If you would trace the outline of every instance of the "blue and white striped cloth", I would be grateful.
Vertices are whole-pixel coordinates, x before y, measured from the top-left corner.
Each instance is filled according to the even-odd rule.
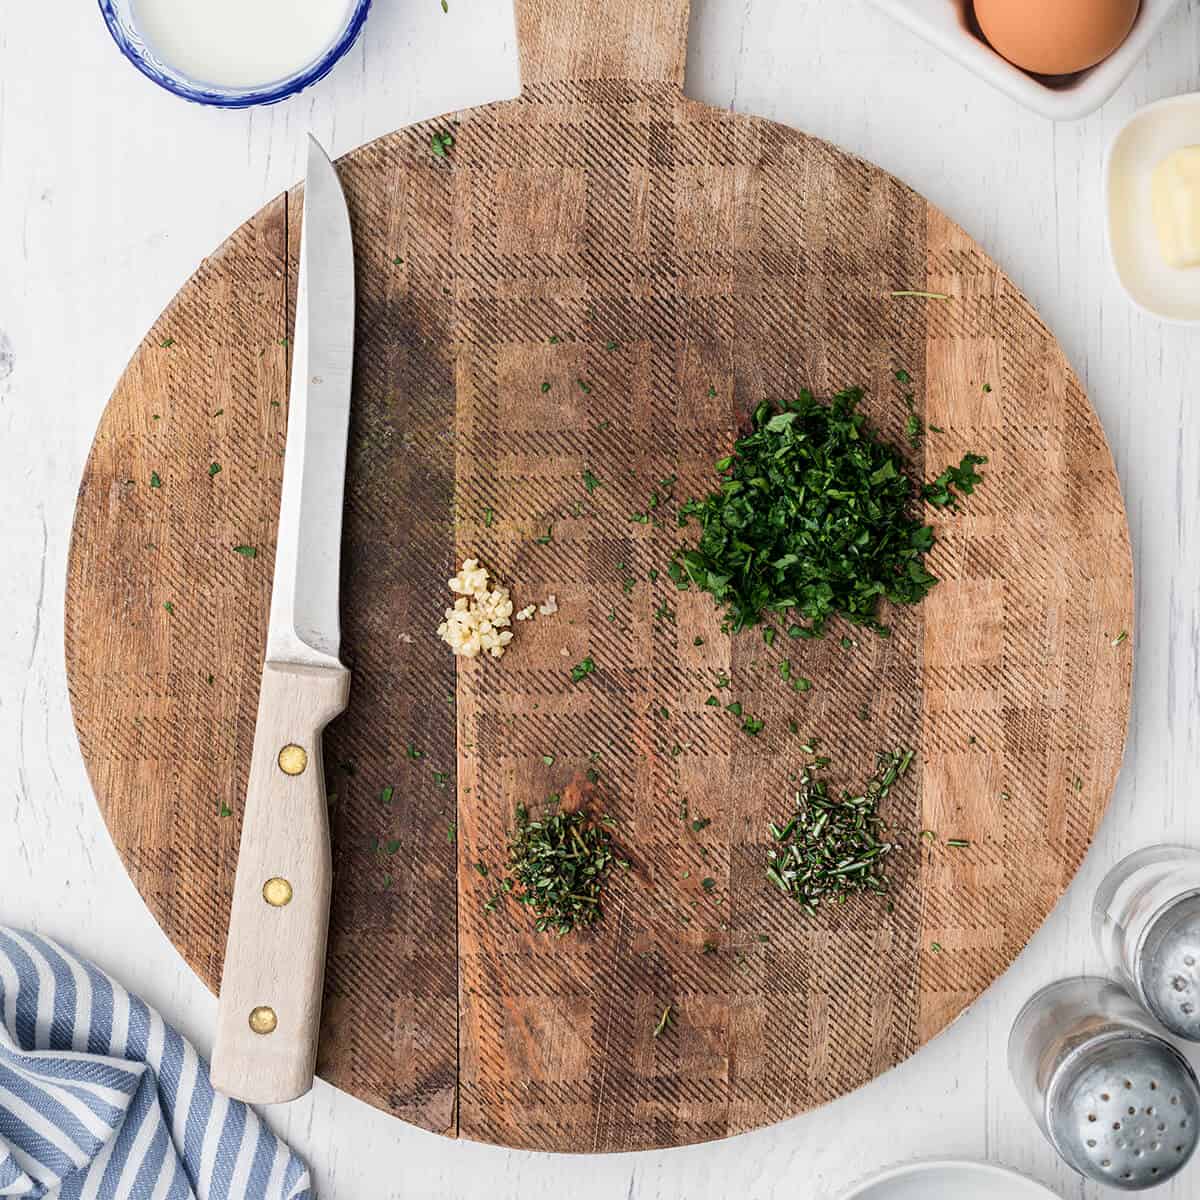
[[[245,1105],[214,1092],[205,1063],[190,1044],[141,999],[127,992],[100,970],[44,937],[0,927],[0,1196],[38,1200],[47,1195],[80,1200],[312,1200],[307,1167]]]

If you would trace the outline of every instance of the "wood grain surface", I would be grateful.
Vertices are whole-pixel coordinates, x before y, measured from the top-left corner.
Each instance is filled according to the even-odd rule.
[[[886,173],[792,129],[695,105],[679,92],[687,6],[519,2],[524,88],[520,99],[393,133],[341,160],[358,255],[359,311],[343,575],[344,652],[355,678],[348,711],[326,735],[336,873],[319,1071],[337,1085],[426,1128],[505,1144],[559,1150],[615,1150],[709,1140],[826,1102],[899,1061],[952,1020],[1012,960],[1069,882],[1099,821],[1120,761],[1130,684],[1131,564],[1121,497],[1100,426],[1050,333],[1009,281],[964,233]],[[81,485],[69,573],[66,656],[80,741],[108,825],[138,887],[180,950],[211,985],[219,976],[266,621],[286,406],[287,344],[300,198],[294,191],[245,224],[200,270],[147,337],[109,404]],[[753,634],[727,639],[706,597],[675,591],[663,573],[680,532],[628,520],[672,474],[677,498],[700,493],[747,411],[763,397],[864,385],[872,420],[900,441],[909,390],[932,431],[912,464],[930,476],[969,449],[989,455],[985,484],[959,516],[940,515],[933,569],[943,580],[920,609],[896,615],[893,637],[765,645]],[[767,822],[786,813],[801,753],[788,721],[832,750],[839,782],[862,780],[877,749],[913,745],[921,771],[889,800],[888,820],[907,836],[893,864],[893,908],[861,902],[807,921],[763,880]],[[535,935],[523,911],[484,912],[489,886],[472,864],[499,864],[514,805],[583,787],[590,767],[632,859],[595,934],[562,942]],[[523,604],[556,593],[561,611],[523,628],[504,661],[455,665],[434,636],[456,558],[477,553]],[[766,729],[754,740],[704,702],[720,671]],[[785,655],[817,684],[805,697],[781,688],[776,663]],[[568,668],[590,653],[596,674],[572,686]],[[430,154],[431,133],[454,134],[448,159]],[[662,1038],[651,1034],[668,1003],[677,1022]],[[892,296],[925,289],[950,299]]]
[[[212,1085],[228,1095],[252,1103],[274,1103],[296,1099],[313,1086],[323,992],[332,871],[322,735],[329,721],[345,710],[351,680],[343,667],[267,662],[262,678],[224,957],[211,1070]]]

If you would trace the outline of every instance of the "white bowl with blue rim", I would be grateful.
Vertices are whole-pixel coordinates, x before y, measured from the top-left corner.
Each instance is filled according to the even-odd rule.
[[[227,108],[239,108],[280,102],[323,78],[354,44],[367,17],[372,0],[313,0],[307,5],[275,0],[236,4],[229,0],[185,5],[172,0],[98,0],[101,13],[120,52],[149,79],[174,94],[192,102]]]

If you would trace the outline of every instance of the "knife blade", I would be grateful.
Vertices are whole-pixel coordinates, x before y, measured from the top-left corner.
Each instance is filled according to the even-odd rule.
[[[336,170],[315,139],[309,137],[286,445],[269,624],[210,1073],[215,1087],[233,1097],[255,1103],[280,1102],[306,1093],[313,1083],[320,1016],[332,873],[321,740],[325,725],[346,707],[350,674],[340,663],[339,580],[341,531],[354,339],[354,266],[349,214]]]

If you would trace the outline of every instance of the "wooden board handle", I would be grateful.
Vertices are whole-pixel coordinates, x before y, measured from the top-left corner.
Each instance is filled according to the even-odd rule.
[[[562,80],[633,80],[668,83],[683,88],[690,0],[515,0],[522,87]]]
[[[312,1087],[321,1009],[332,872],[321,735],[327,723],[347,706],[350,673],[344,669],[267,663],[263,673],[222,980],[211,1070],[213,1085],[230,1096],[253,1103],[283,1102],[304,1094]]]

